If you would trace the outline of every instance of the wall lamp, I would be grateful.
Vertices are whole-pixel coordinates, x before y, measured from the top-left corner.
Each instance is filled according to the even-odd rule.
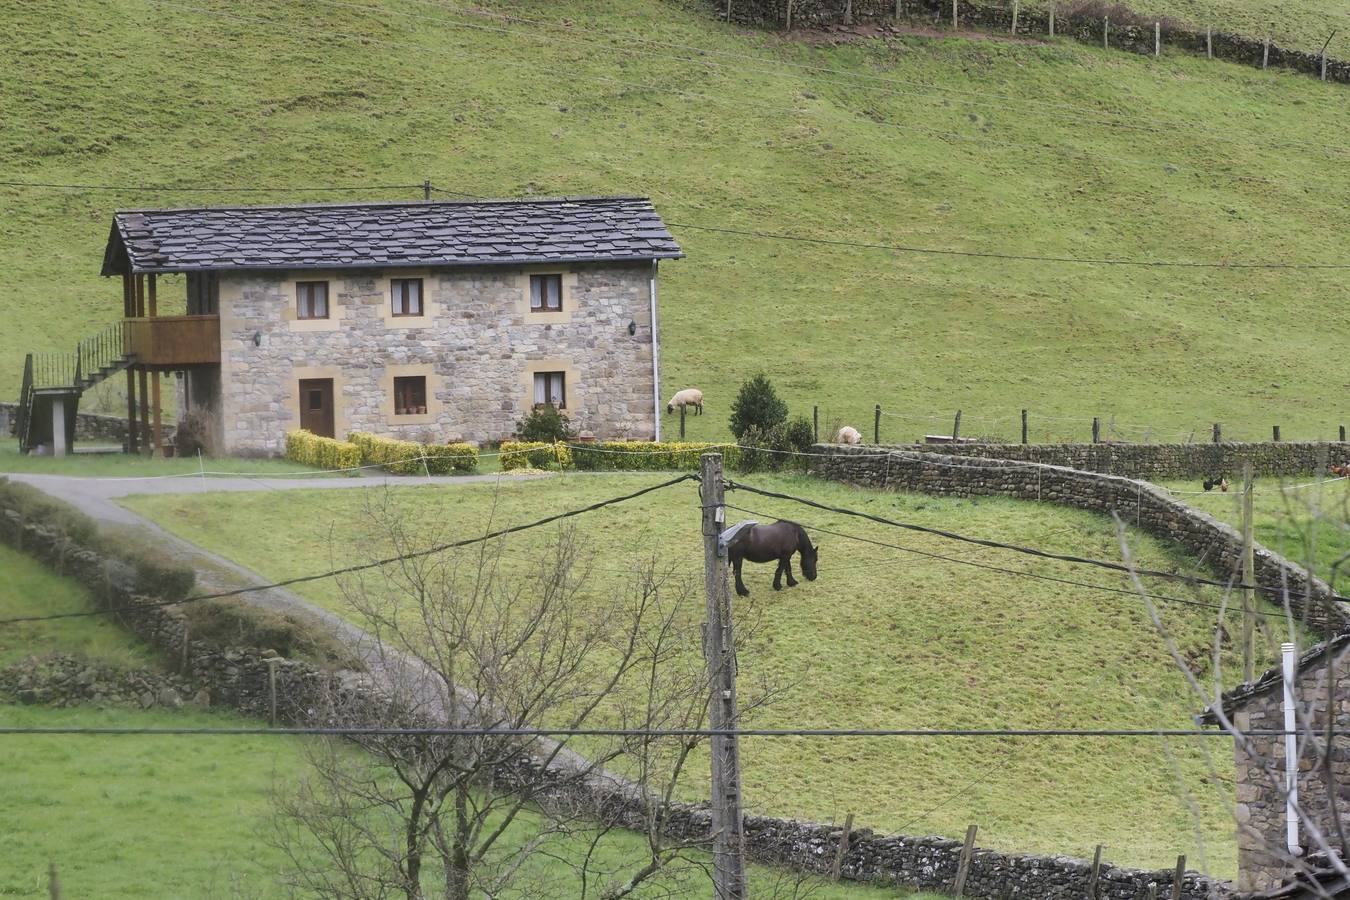
[[[260,331],[255,331],[252,340],[255,346],[260,348],[262,336]]]
[[[629,333],[631,337],[636,334],[637,327],[635,321],[630,320],[627,327]]]

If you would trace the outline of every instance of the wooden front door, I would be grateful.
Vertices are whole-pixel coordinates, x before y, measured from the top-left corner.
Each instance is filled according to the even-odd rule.
[[[301,379],[299,383],[300,403],[300,427],[316,435],[330,438],[335,437],[333,383],[333,379]]]

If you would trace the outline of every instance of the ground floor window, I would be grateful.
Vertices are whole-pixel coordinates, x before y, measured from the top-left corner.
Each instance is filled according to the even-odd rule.
[[[425,414],[427,410],[427,403],[426,380],[425,376],[394,377],[394,402],[396,415],[406,415]]]
[[[565,372],[539,372],[534,374],[534,396],[533,401],[536,405],[551,404],[559,409],[566,409]]]

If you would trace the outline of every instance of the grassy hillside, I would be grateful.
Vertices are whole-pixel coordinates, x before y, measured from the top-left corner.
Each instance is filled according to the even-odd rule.
[[[649,193],[690,255],[663,268],[664,388],[702,387],[710,413],[693,424],[691,436],[724,436],[731,393],[744,376],[765,368],[800,410],[819,403],[824,421],[864,425],[875,402],[894,413],[1004,417],[1022,408],[1075,420],[1046,437],[1083,433],[1093,414],[1178,431],[1221,419],[1227,434],[1263,434],[1278,420],[1290,438],[1329,433],[1345,386],[1318,361],[1336,359],[1350,332],[1342,310],[1344,272],[1225,271],[1088,266],[973,259],[777,241],[697,230],[698,225],[844,240],[1013,253],[1195,260],[1324,260],[1345,257],[1347,150],[1334,137],[1350,129],[1346,88],[1180,56],[1156,61],[1074,45],[910,38],[819,48],[717,24],[700,5],[637,0],[533,0],[501,6],[545,24],[512,24],[417,0],[371,6],[350,0],[180,4],[175,0],[37,0],[9,15],[15,50],[0,57],[0,172],[19,179],[115,185],[296,186],[274,194],[64,191],[0,186],[0,395],[14,396],[23,351],[60,348],[118,313],[118,287],[96,275],[112,209],[127,206],[420,196],[377,186],[434,180],[443,187],[487,195]],[[333,195],[298,188],[329,184],[371,186]]]
[[[1329,55],[1342,58],[1350,53],[1350,4],[1343,0],[1301,0],[1295,4],[1279,0],[1129,0],[1122,4],[1144,15],[1165,16],[1203,28],[1208,25],[1215,29],[1258,38],[1269,37],[1277,44],[1313,52],[1319,52],[1327,38],[1336,32],[1328,49]],[[1048,7],[1048,0],[1037,0],[1036,6]]]
[[[1319,485],[1306,476],[1299,478],[1262,478],[1255,481],[1253,501],[1254,535],[1256,541],[1312,569],[1325,580],[1332,577],[1331,566],[1350,550],[1350,482],[1338,479]],[[1229,492],[1201,492],[1193,480],[1168,484],[1172,489],[1184,492],[1177,498],[1238,528],[1242,525],[1240,479],[1233,479],[1235,483]],[[1338,568],[1336,589],[1343,594],[1350,590],[1350,564],[1342,562]]]
[[[738,616],[761,623],[759,634],[739,652],[744,693],[766,680],[784,691],[753,723],[769,727],[1186,727],[1200,704],[1188,691],[1135,598],[1006,575],[839,537],[838,531],[924,552],[1116,586],[1124,582],[1103,573],[976,548],[734,492],[728,502],[756,511],[755,519],[789,516],[809,526],[822,546],[819,580],[774,594],[770,567],[746,566],[751,598],[738,605]],[[744,751],[747,807],[759,811],[839,820],[850,811],[869,828],[960,836],[971,821],[981,825],[981,843],[1014,851],[1084,854],[1101,841],[1114,862],[1165,867],[1181,852],[1221,875],[1233,874],[1236,849],[1222,798],[1232,790],[1231,753],[1221,742],[1209,745],[1219,770],[1209,774],[1200,746],[1184,740],[957,740],[852,739],[835,741],[747,739]],[[125,502],[160,524],[276,579],[312,572],[330,558],[356,561],[387,553],[364,510],[369,491],[298,492],[281,505],[267,494],[134,497]],[[971,501],[857,491],[800,477],[756,476],[747,480],[885,516],[1096,557],[1120,558],[1111,521],[1085,512],[999,499]],[[683,485],[575,520],[592,557],[588,594],[601,597],[620,589],[634,562],[651,553],[693,581],[689,625],[695,634],[702,615],[695,488]],[[654,483],[650,476],[579,476],[527,483],[391,489],[427,544],[471,534],[487,525],[521,522]],[[1166,621],[1194,665],[1206,666],[1212,611],[1164,604]],[[520,573],[557,532],[541,529],[514,536],[504,546],[507,570]],[[1183,571],[1191,564],[1150,538],[1130,536],[1142,564]],[[333,583],[303,585],[305,597],[350,615]],[[1217,604],[1218,596],[1206,591],[1181,597]],[[705,789],[695,778],[691,795]]]

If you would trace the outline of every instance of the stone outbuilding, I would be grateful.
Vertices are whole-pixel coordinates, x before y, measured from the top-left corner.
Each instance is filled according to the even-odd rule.
[[[1239,890],[1271,892],[1267,896],[1306,896],[1296,890],[1296,882],[1313,876],[1311,859],[1303,866],[1292,865],[1287,829],[1283,666],[1277,666],[1221,697],[1222,712],[1245,738],[1235,741],[1236,791],[1234,812],[1237,820]],[[1327,642],[1308,649],[1294,661],[1293,698],[1297,737],[1297,805],[1334,847],[1339,847],[1338,829],[1350,834],[1350,675],[1349,671],[1350,631],[1344,631]],[[1318,848],[1302,822],[1297,831],[1298,855],[1313,853]],[[1198,718],[1201,724],[1218,725],[1220,720],[1212,707]],[[1276,893],[1281,884],[1294,893]]]
[[[537,404],[551,403],[563,409],[581,433],[599,438],[657,439],[661,425],[657,275],[659,261],[684,256],[648,200],[639,196],[456,202],[311,204],[297,206],[127,210],[116,212],[101,271],[123,277],[124,317],[107,370],[128,369],[132,442],[157,447],[160,376],[176,372],[180,409],[208,409],[216,424],[219,451],[246,454],[279,454],[286,430],[301,428],[341,438],[354,429],[415,440],[484,442],[510,437],[519,419]],[[185,285],[184,314],[162,315],[156,279],[173,275]]]

